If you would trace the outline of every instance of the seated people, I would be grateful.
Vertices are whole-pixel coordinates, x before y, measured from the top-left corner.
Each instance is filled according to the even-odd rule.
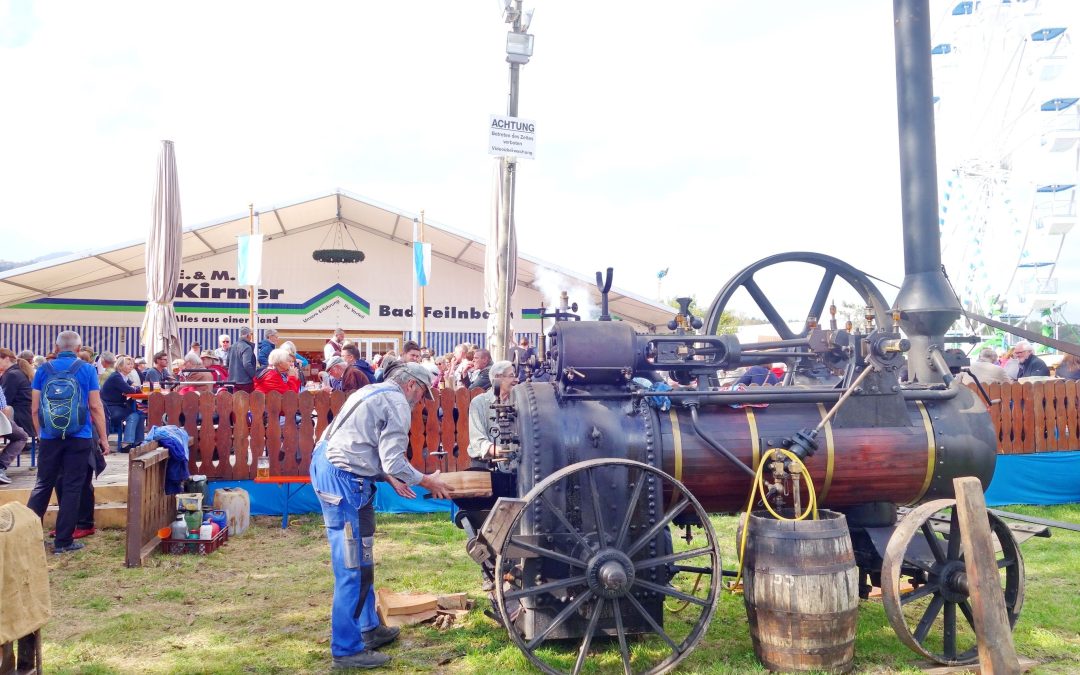
[[[752,365],[744,372],[736,382],[734,386],[743,385],[761,385],[765,384],[772,385],[777,384],[779,380],[772,370],[764,365]]]
[[[491,407],[497,400],[504,403],[508,401],[513,387],[517,382],[516,369],[510,361],[502,360],[491,365],[489,370],[492,387],[487,391],[473,398],[469,410],[469,444],[467,450],[475,466],[486,466],[495,456],[495,440],[490,432],[494,423]]]
[[[126,398],[123,394],[140,392],[139,389],[131,385],[127,378],[134,366],[133,358],[125,356],[117,359],[115,371],[109,376],[101,387],[101,399],[109,426],[116,429],[123,425],[123,435],[122,444],[119,450],[123,452],[142,443],[144,436],[144,416],[136,407],[135,400]]]
[[[269,353],[268,360],[270,365],[255,381],[255,391],[260,391],[265,394],[274,391],[282,393],[289,391],[300,392],[301,386],[298,371],[294,364],[294,359],[288,350],[283,348],[276,348]]]
[[[182,394],[192,390],[198,393],[212,393],[214,385],[214,373],[204,371],[202,356],[193,352],[188,352],[185,356],[182,370],[183,382],[177,392]]]

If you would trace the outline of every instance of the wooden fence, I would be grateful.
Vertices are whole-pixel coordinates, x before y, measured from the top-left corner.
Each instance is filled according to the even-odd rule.
[[[213,395],[189,392],[182,395],[154,393],[148,399],[148,426],[173,424],[184,428],[192,439],[189,466],[190,473],[206,475],[210,479],[242,480],[255,478],[258,457],[269,457],[271,476],[307,475],[315,443],[347,398],[342,392],[254,393],[220,391]],[[468,453],[468,404],[481,391],[439,390],[436,401],[426,400],[413,410],[409,440],[408,459],[421,472],[465,470],[470,464]]]
[[[166,473],[169,455],[169,449],[154,442],[149,442],[132,450],[129,465],[125,564],[129,567],[138,567],[159,543],[157,531],[171,522],[176,512],[175,496],[165,494]]]
[[[1080,435],[1078,431],[1080,412],[1078,382],[1069,380],[1048,380],[1039,382],[991,384],[983,385],[993,402],[988,408],[998,436],[998,454],[1022,454],[1066,450],[1080,450]],[[977,398],[983,400],[973,383]]]

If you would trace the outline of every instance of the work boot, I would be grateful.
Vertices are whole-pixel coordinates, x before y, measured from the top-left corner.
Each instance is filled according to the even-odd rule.
[[[348,669],[352,668],[361,669],[370,669],[380,667],[390,662],[391,656],[377,652],[371,649],[365,649],[364,651],[347,656],[333,658],[333,669]]]
[[[371,631],[364,631],[362,635],[366,648],[373,650],[390,643],[397,639],[400,633],[400,628],[396,627],[389,627],[384,625],[380,625]]]
[[[85,545],[81,542],[72,542],[71,544],[61,547],[54,547],[53,554],[58,555],[68,553],[72,553],[83,549]]]

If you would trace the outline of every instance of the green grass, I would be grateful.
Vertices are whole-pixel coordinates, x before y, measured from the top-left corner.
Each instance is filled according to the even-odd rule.
[[[282,531],[276,518],[255,518],[252,530],[209,557],[153,555],[142,569],[123,568],[123,532],[104,530],[86,541],[88,547],[76,555],[49,558],[54,616],[45,631],[45,664],[49,673],[309,673],[329,670],[329,617],[332,582],[328,549],[318,516],[293,516],[289,530]],[[534,673],[503,630],[480,613],[488,603],[479,590],[479,570],[464,551],[464,535],[442,515],[412,516],[379,515],[376,585],[397,591],[468,592],[478,608],[444,632],[427,625],[405,628],[400,642],[387,650],[393,657],[390,672],[483,673]],[[1035,673],[1071,673],[1080,671],[1080,581],[1080,534],[1055,529],[1052,539],[1031,539],[1022,546],[1027,568],[1027,598],[1015,635],[1018,653],[1041,662]],[[754,658],[741,597],[724,592],[707,635],[676,672],[717,674],[766,672]],[[896,640],[879,602],[860,603],[855,669],[868,673],[920,672],[920,660]],[[727,568],[735,564],[735,519],[717,516],[714,521]],[[1033,515],[1080,523],[1080,504],[1058,507],[1013,509]],[[648,651],[652,642],[643,639],[633,649]],[[572,655],[553,655],[563,663],[572,663]]]

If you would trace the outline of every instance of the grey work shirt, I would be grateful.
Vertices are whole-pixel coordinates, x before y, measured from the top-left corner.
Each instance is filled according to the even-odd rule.
[[[410,486],[418,484],[425,476],[409,463],[406,455],[412,411],[401,387],[392,381],[364,387],[351,395],[338,413],[339,417],[350,414],[340,426],[332,422],[328,431],[334,431],[326,445],[327,460],[336,467],[360,476],[375,477],[388,474]]]
[[[482,460],[494,454],[492,450],[494,443],[489,433],[494,423],[492,416],[492,406],[495,401],[495,390],[493,388],[476,397],[470,402],[469,413],[469,444],[467,448],[468,455],[474,459]]]

